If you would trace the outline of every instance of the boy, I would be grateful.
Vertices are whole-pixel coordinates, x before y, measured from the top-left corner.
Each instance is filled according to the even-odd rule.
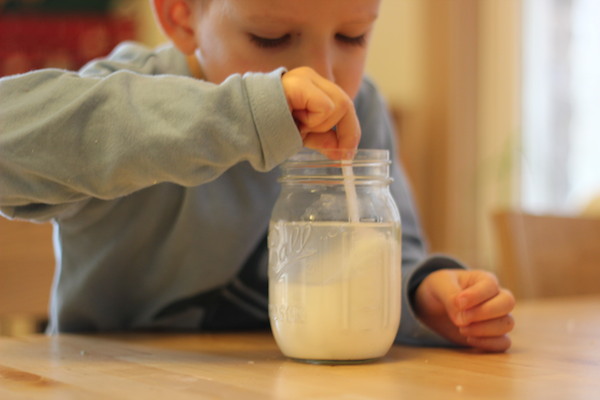
[[[58,263],[51,304],[50,332],[149,329],[229,329],[267,327],[266,286],[266,234],[270,212],[278,193],[276,166],[304,146],[324,150],[332,157],[343,157],[359,145],[366,148],[386,148],[395,154],[392,131],[383,101],[363,74],[369,38],[378,10],[380,0],[153,0],[155,15],[174,45],[154,51],[129,43],[118,47],[108,59],[91,62],[77,74],[56,70],[37,71],[0,81],[0,180],[0,209],[7,217],[54,221]],[[398,340],[411,343],[468,345],[487,351],[505,351],[510,345],[514,299],[490,273],[466,270],[450,258],[440,256],[427,258],[405,180],[394,155],[392,192],[401,211],[403,227],[403,311]]]

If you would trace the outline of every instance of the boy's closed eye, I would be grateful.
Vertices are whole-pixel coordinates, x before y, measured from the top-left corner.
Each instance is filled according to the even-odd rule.
[[[253,43],[259,47],[263,48],[267,48],[282,47],[290,43],[291,39],[291,34],[285,34],[281,36],[273,38],[263,37],[253,34],[249,34],[250,39]]]
[[[340,34],[336,34],[335,36],[338,41],[343,43],[346,44],[356,46],[364,46],[366,43],[366,34],[362,34],[357,36],[351,36]]]
[[[249,34],[250,41],[260,48],[272,48],[283,47],[291,43],[292,35],[288,33],[278,37],[264,37],[254,34]],[[362,34],[357,36],[351,36],[339,33],[335,35],[335,39],[342,44],[353,46],[364,46],[366,43],[366,34]]]

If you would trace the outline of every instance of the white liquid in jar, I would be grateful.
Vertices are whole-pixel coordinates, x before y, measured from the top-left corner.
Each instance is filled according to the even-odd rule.
[[[367,360],[384,356],[391,346],[396,335],[400,320],[401,268],[400,225],[395,223],[285,222],[272,223],[269,241],[270,252],[269,271],[269,311],[273,333],[280,349],[288,357],[299,359],[319,361],[346,361]]]

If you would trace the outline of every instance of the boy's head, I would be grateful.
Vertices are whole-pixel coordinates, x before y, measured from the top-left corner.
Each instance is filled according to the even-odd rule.
[[[271,71],[281,66],[291,69],[301,66],[309,66],[344,89],[349,96],[354,98],[358,91],[364,70],[367,49],[373,26],[378,13],[380,0],[153,0],[156,16],[164,31],[181,51],[188,55],[194,55],[206,80],[217,83],[234,73]]]

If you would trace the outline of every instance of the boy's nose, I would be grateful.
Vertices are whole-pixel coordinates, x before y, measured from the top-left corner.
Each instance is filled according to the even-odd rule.
[[[332,60],[333,58],[330,52],[327,48],[313,48],[308,51],[307,57],[304,58],[307,62],[306,66],[310,67],[315,70],[318,74],[327,79],[335,82],[335,78],[333,70],[333,64]]]
[[[335,82],[335,77],[333,73],[333,69],[329,63],[320,62],[318,63],[310,63],[313,65],[308,65],[312,68],[320,75],[325,78],[333,82]]]

